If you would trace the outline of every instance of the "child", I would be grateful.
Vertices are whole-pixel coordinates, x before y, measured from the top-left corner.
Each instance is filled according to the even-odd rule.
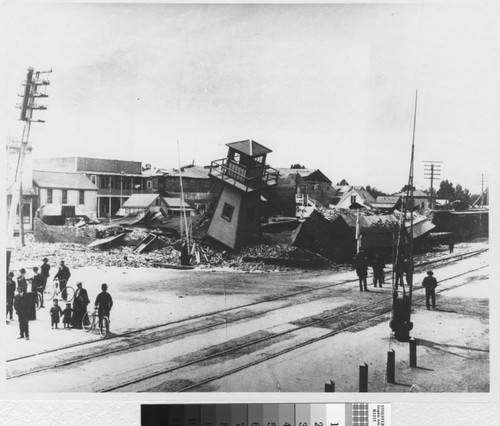
[[[70,328],[70,323],[71,323],[73,308],[72,310],[71,305],[70,303],[66,303],[66,307],[62,312],[63,316],[63,320],[64,328]]]
[[[57,330],[60,317],[62,315],[62,311],[60,306],[58,304],[58,299],[54,299],[53,302],[53,306],[50,310],[51,322],[52,329],[56,328]]]

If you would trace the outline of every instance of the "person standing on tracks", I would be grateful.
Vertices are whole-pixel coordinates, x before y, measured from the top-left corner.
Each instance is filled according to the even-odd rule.
[[[60,261],[60,267],[58,271],[54,277],[54,280],[58,279],[59,281],[59,288],[61,292],[61,295],[62,299],[66,300],[66,291],[63,292],[71,275],[71,273],[68,267],[66,266],[64,261]]]
[[[102,291],[97,297],[95,301],[95,307],[98,311],[99,321],[99,326],[102,327],[102,319],[105,315],[109,319],[111,309],[113,305],[113,301],[111,295],[107,292],[108,286],[104,282],[101,286]],[[109,320],[108,322],[108,327],[107,331],[109,334]]]
[[[73,328],[82,329],[82,321],[84,316],[87,311],[87,306],[90,302],[87,291],[82,286],[82,282],[78,282],[73,303],[73,311],[72,324]]]
[[[428,271],[427,273],[427,277],[425,277],[422,284],[425,289],[426,301],[426,306],[429,311],[430,309],[430,301],[432,301],[432,307],[434,308],[436,307],[435,298],[435,289],[437,286],[437,282],[436,278],[433,277],[433,273],[432,271]]]
[[[354,261],[354,267],[359,280],[360,291],[364,291],[362,290],[368,291],[367,284],[367,279],[368,267],[366,259],[361,252],[355,256]]]
[[[452,254],[454,250],[454,240],[452,236],[450,236],[448,246],[449,244],[449,253]]]
[[[13,320],[13,310],[15,294],[16,284],[14,280],[14,273],[10,271],[7,277],[6,290],[6,308],[7,324]]]
[[[14,308],[18,316],[20,332],[20,337],[17,339],[24,339],[29,340],[29,319],[31,304],[30,298],[26,292],[26,288],[22,286],[18,286],[18,293],[14,299]]]
[[[378,253],[375,257],[372,267],[373,271],[373,277],[374,287],[377,287],[377,283],[380,288],[381,288],[384,281],[384,275],[385,277],[384,271],[385,265],[380,256]]]

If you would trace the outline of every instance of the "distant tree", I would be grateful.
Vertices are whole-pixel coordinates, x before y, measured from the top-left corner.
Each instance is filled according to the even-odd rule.
[[[292,169],[304,169],[307,168],[303,165],[298,164],[300,163],[295,163],[297,164],[293,164],[289,167]]]
[[[341,180],[341,181],[337,183],[337,186],[347,186],[350,184],[344,179]]]
[[[379,196],[385,196],[390,195],[386,193],[377,189],[376,187],[373,187],[369,185],[368,184],[365,188],[367,192],[368,192],[375,198]]]
[[[441,181],[440,186],[436,194],[439,199],[446,199],[450,201],[456,200],[455,199],[455,188],[454,188],[452,183],[447,180],[443,180],[445,181]]]
[[[406,193],[407,190],[410,189],[409,185],[406,185],[402,187],[400,191],[401,192]],[[414,192],[416,188],[414,187],[412,187],[412,188]]]
[[[464,202],[468,204],[472,203],[470,191],[468,189],[464,188],[459,184],[458,183],[455,189],[455,200],[463,201]]]

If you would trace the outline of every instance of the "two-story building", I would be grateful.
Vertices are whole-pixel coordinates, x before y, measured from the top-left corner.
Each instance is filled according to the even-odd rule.
[[[329,207],[330,192],[332,181],[318,169],[304,169],[276,168],[279,173],[279,178],[276,186],[263,190],[263,195],[269,203],[267,209],[271,215],[276,214],[286,216],[295,216],[297,204],[308,205],[312,201],[325,207]]]
[[[55,206],[70,205],[75,206],[75,214],[83,214],[92,218],[96,218],[97,206],[97,198],[98,188],[82,174],[78,173],[37,171],[33,171],[33,183],[39,195],[38,202],[38,207],[43,206]]]
[[[57,172],[78,173],[84,176],[93,184],[97,187],[96,215],[101,218],[115,216],[118,211],[126,200],[133,194],[138,193],[154,193],[152,178],[142,174],[142,162],[134,161],[114,160],[83,157],[62,157],[60,158],[36,159],[33,163],[33,170],[51,172]]]

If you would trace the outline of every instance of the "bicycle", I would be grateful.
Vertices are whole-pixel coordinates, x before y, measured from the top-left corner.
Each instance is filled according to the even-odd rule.
[[[39,291],[37,291],[36,296],[35,302],[36,310],[38,310],[42,307],[43,297],[42,293]]]
[[[44,291],[45,300],[51,301],[56,295],[61,295],[61,299],[67,302],[71,302],[73,299],[75,294],[75,290],[70,286],[66,286],[63,290],[59,290],[60,286],[58,285],[60,284],[59,280],[56,280],[52,283],[47,285]]]
[[[94,312],[86,312],[82,320],[82,327],[85,332],[89,332],[93,329],[99,324],[99,320],[98,309],[94,309]],[[109,325],[110,321],[107,316],[102,316],[102,321],[99,326],[99,330],[101,337],[106,337],[109,333]]]

